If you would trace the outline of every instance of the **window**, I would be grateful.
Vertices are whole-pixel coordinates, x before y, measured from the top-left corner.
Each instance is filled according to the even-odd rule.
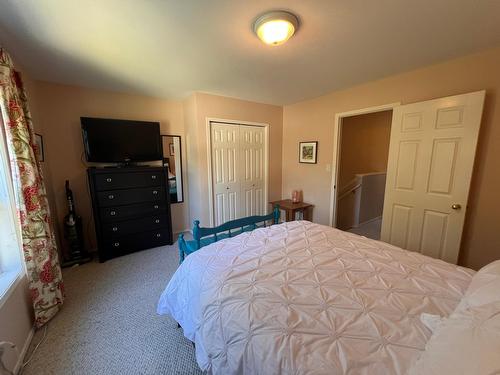
[[[18,218],[12,181],[3,128],[0,114],[0,301],[4,297],[23,270],[21,259],[21,242],[20,227]]]

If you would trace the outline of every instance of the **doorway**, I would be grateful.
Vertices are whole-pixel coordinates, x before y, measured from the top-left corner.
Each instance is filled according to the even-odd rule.
[[[355,233],[376,240],[380,240],[383,208],[392,118],[392,109],[347,116],[343,117],[340,123],[338,144],[339,148],[339,157],[337,163],[337,179],[338,193],[336,197],[336,227],[342,230]]]
[[[342,138],[342,126],[344,119],[351,117],[387,111],[392,111],[401,104],[398,102],[354,110],[335,114],[333,142],[334,144],[333,153],[332,176],[331,186],[330,209],[330,218],[329,222],[330,226],[337,227],[337,198],[339,195],[339,185],[340,155],[340,142]]]
[[[396,104],[372,108],[336,115],[334,135],[334,168],[332,178],[332,191],[330,224],[337,227],[338,211],[340,156],[342,133],[346,118],[357,115],[383,111],[393,110],[385,189],[383,204],[380,240],[408,250],[414,251],[452,263],[456,263],[458,259],[467,206],[468,197],[485,95],[485,90],[402,105]],[[354,185],[351,191],[358,185]]]

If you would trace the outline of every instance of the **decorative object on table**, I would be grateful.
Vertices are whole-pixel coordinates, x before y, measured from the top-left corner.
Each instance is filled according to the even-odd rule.
[[[42,135],[35,133],[35,140],[36,150],[35,148],[36,155],[38,159],[40,162],[44,162],[44,154],[43,139]]]
[[[312,210],[314,205],[305,202],[293,203],[291,199],[284,199],[286,200],[273,201],[269,203],[274,206],[279,204],[280,209],[285,211],[286,215],[286,221],[294,221],[296,216],[297,212],[301,214],[303,220],[312,221]]]
[[[169,150],[170,156],[175,156],[175,152],[174,145],[175,144],[171,143],[169,145]]]
[[[67,250],[65,256],[66,260],[63,264],[63,267],[89,262],[90,258],[87,254],[84,248],[82,218],[75,212],[74,200],[72,191],[69,186],[69,180],[66,180],[65,185],[66,196],[68,205],[68,213],[64,218],[64,235]]]
[[[300,190],[293,190],[292,195],[292,203],[298,203],[302,202],[302,191]]]
[[[302,163],[316,164],[317,162],[317,150],[318,142],[316,141],[311,141],[309,142],[299,142],[299,162]]]

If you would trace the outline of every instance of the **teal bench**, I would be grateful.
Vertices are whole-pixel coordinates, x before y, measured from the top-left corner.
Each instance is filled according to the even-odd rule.
[[[217,227],[211,228],[200,227],[200,223],[197,219],[193,223],[193,235],[194,239],[186,241],[183,234],[180,234],[178,240],[179,247],[180,263],[182,263],[186,256],[196,251],[205,246],[223,239],[233,237],[244,232],[248,232],[257,228],[266,227],[268,221],[272,221],[271,225],[279,223],[280,213],[279,205],[275,205],[272,213],[261,216],[252,216],[238,219],[227,222]]]

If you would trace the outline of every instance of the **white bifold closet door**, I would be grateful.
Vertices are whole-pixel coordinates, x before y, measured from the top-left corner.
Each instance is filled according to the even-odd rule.
[[[211,129],[213,200],[214,224],[219,225],[228,221],[243,217],[264,214],[265,210],[265,131],[263,127],[211,122]]]

